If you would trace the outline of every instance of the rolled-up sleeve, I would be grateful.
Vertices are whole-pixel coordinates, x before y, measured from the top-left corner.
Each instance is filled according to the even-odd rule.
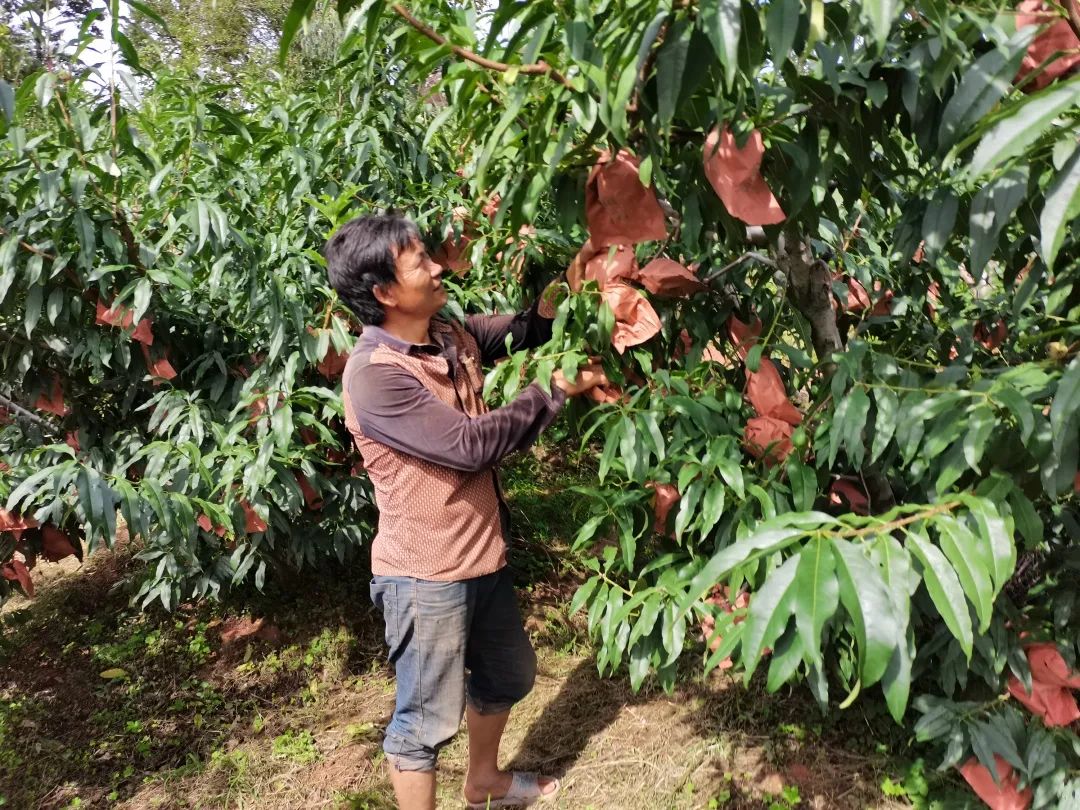
[[[556,387],[549,396],[536,383],[529,386],[510,404],[476,417],[470,417],[440,401],[409,372],[394,365],[373,364],[354,376],[349,390],[350,400],[358,425],[367,436],[390,447],[436,464],[464,471],[478,471],[491,467],[508,454],[528,448],[554,419],[565,401],[565,393]]]

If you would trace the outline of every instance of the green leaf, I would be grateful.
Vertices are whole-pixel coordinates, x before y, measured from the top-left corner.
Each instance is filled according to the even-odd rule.
[[[870,686],[882,678],[892,658],[894,651],[903,640],[902,631],[897,620],[888,588],[883,580],[881,571],[866,555],[861,544],[834,538],[833,545],[839,589],[840,601],[851,620],[858,650],[860,681],[863,688]]]
[[[117,31],[115,35],[115,41],[121,51],[122,61],[136,73],[144,73],[139,60],[137,50],[129,38],[123,32]]]
[[[51,101],[54,95],[56,79],[56,74],[51,71],[44,71],[37,79],[35,83],[35,95],[42,110],[47,107]]]
[[[812,469],[800,461],[796,456],[792,455],[787,462],[786,471],[791,489],[794,506],[797,511],[807,511],[812,509],[817,496],[818,484],[816,475]]]
[[[0,108],[8,124],[13,122],[15,110],[15,99],[14,92],[10,84],[4,80],[0,80]]]
[[[955,571],[942,551],[919,532],[907,531],[907,547],[922,564],[923,581],[934,604],[949,630],[958,641],[966,656],[970,659],[973,642],[973,634],[970,617],[962,586]]]
[[[1047,191],[1044,206],[1040,216],[1040,252],[1048,270],[1052,270],[1058,254],[1067,234],[1072,232],[1070,225],[1080,214],[1080,147],[1076,147],[1069,159],[1055,177]]]
[[[878,388],[873,392],[876,405],[876,413],[874,425],[874,433],[871,445],[871,453],[869,461],[872,463],[878,459],[886,449],[896,430],[899,401],[895,392],[887,388]]]
[[[992,616],[992,608],[995,595],[987,562],[993,562],[987,559],[988,555],[973,553],[975,548],[981,545],[985,547],[985,543],[978,538],[963,524],[951,516],[942,516],[937,520],[936,525],[939,531],[939,544],[946,557],[953,567],[966,595],[974,607],[979,623],[979,632],[984,633],[988,630]]]
[[[656,63],[657,79],[658,125],[663,129],[669,126],[674,116],[682,88],[687,59],[691,29],[685,18],[679,18],[671,28],[658,54]]]
[[[43,288],[38,284],[32,284],[27,291],[24,307],[24,314],[23,319],[26,336],[30,337],[40,318],[42,307]]]
[[[679,604],[679,609],[685,613],[696,602],[707,594],[715,584],[728,575],[737,566],[747,564],[790,545],[803,535],[803,531],[786,526],[778,527],[766,521],[751,535],[717,552],[705,565],[690,582],[686,592]]]
[[[1008,497],[1009,504],[1016,529],[1023,537],[1029,547],[1036,547],[1044,538],[1044,524],[1029,498],[1020,490],[1013,488]]]
[[[662,623],[661,628],[661,638],[664,649],[669,653],[662,666],[669,666],[675,662],[682,651],[685,632],[685,617],[680,613],[677,605],[670,601],[661,612]]]
[[[802,661],[804,653],[802,640],[791,623],[773,646],[767,675],[766,688],[769,693],[773,693],[795,676]]]
[[[75,212],[74,220],[80,247],[80,261],[85,266],[91,266],[96,246],[96,238],[94,222],[86,212],[81,209]]]
[[[839,585],[836,575],[834,556],[828,540],[818,536],[809,542],[798,555],[799,562],[794,591],[794,609],[798,632],[801,639],[804,658],[808,664],[822,666],[822,656],[820,648],[823,628],[836,612],[839,602]]]
[[[745,677],[747,682],[757,668],[763,648],[773,645],[786,628],[794,606],[795,598],[794,584],[799,566],[799,555],[788,559],[778,568],[767,575],[761,587],[755,591],[751,600],[743,633],[741,662],[745,669]]]
[[[592,577],[585,581],[580,588],[576,591],[569,607],[569,615],[573,615],[579,611],[589,600],[601,582],[601,577]]]
[[[958,212],[959,200],[949,187],[942,187],[937,190],[926,209],[922,222],[922,233],[927,260],[932,262],[938,257],[951,237]]]
[[[282,31],[279,47],[279,65],[284,66],[287,59],[289,48],[298,32],[310,16],[315,4],[315,0],[293,0],[285,19]]]
[[[679,502],[679,511],[676,517],[674,528],[676,539],[681,540],[684,533],[693,520],[697,516],[698,506],[703,494],[705,486],[703,478],[697,478],[688,485]]]
[[[916,653],[914,631],[909,626],[904,641],[896,649],[882,678],[882,688],[889,711],[895,722],[900,723],[906,710],[910,694],[912,666]]]
[[[970,271],[977,281],[995,249],[1000,233],[1026,196],[1029,176],[1029,167],[1022,164],[1010,168],[991,182],[982,186],[974,196],[971,207],[969,221],[970,249]]]
[[[1012,41],[988,52],[965,69],[960,83],[944,109],[939,127],[939,149],[945,152],[958,138],[967,134],[977,122],[985,116],[1012,87],[1027,47],[1034,35],[1034,27],[1018,31]]]
[[[46,307],[46,311],[49,323],[55,325],[56,321],[63,309],[65,299],[64,290],[58,287],[52,290],[47,300]]]
[[[902,8],[901,3],[896,0],[862,0],[861,11],[861,17],[869,27],[873,40],[878,46],[878,51],[880,52],[888,38],[893,22]]]
[[[981,474],[979,464],[990,436],[997,424],[996,416],[992,408],[986,405],[981,405],[968,413],[967,418],[968,427],[963,444],[964,457],[971,469]]]
[[[983,136],[969,166],[971,175],[976,177],[993,169],[1008,159],[1023,153],[1039,138],[1059,115],[1080,102],[1080,79],[1074,79],[1054,84],[1045,91],[1031,96],[1016,105]]]
[[[920,584],[920,577],[913,571],[911,556],[891,534],[883,534],[876,539],[871,550],[872,560],[879,566],[891,600],[897,623],[897,631],[901,639],[882,678],[882,689],[891,714],[898,723],[905,712],[910,693],[912,664],[915,656],[914,630],[910,626],[911,598]]]
[[[727,484],[734,492],[739,499],[745,497],[745,491],[744,480],[741,467],[734,459],[728,456],[723,456],[716,459],[716,469]]]
[[[152,284],[149,278],[144,277],[136,284],[133,299],[133,324],[138,324],[148,309],[152,293]]]
[[[706,537],[722,516],[725,502],[726,487],[721,480],[714,479],[704,494],[702,505],[701,519],[699,530],[702,537]]]
[[[1004,520],[998,513],[993,505],[982,499],[970,496],[960,496],[971,511],[982,539],[986,542],[990,557],[990,569],[995,595],[1000,592],[1011,577],[1015,569],[1017,553],[1015,543]]]
[[[862,438],[870,403],[866,391],[860,386],[856,386],[844,397],[836,409],[833,421],[829,455],[829,467],[833,468],[841,442],[845,447],[848,457],[854,467],[860,467],[865,453],[865,446]]]
[[[779,68],[788,58],[793,47],[801,16],[801,0],[770,0],[766,14],[766,31],[773,63]]]
[[[616,420],[605,438],[605,443],[604,448],[601,454],[598,471],[598,478],[600,482],[603,482],[619,448],[621,437],[621,432],[623,424],[623,420]]]
[[[146,3],[139,0],[126,0],[128,5],[153,21],[161,27],[165,33],[169,34],[169,28],[164,18],[154,9]]]
[[[699,7],[699,18],[702,22],[705,33],[709,39],[724,70],[725,85],[730,89],[734,82],[738,67],[738,48],[741,31],[741,0],[702,0]]]
[[[998,385],[993,392],[994,398],[1002,404],[1016,417],[1020,424],[1022,440],[1026,442],[1031,436],[1035,428],[1034,406],[1016,389],[1006,385]]]
[[[667,602],[662,595],[656,594],[648,598],[643,604],[639,615],[634,625],[629,638],[629,642],[632,646],[638,639],[648,636],[652,631],[658,617]]]

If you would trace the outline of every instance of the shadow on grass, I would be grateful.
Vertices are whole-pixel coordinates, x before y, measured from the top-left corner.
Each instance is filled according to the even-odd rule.
[[[165,780],[202,770],[224,745],[237,745],[262,732],[262,716],[303,702],[313,680],[336,681],[379,667],[383,656],[381,623],[367,600],[367,574],[356,569],[295,578],[286,592],[272,587],[264,594],[237,592],[219,604],[180,605],[171,614],[157,609],[143,612],[128,605],[134,588],[130,578],[142,567],[127,551],[94,554],[83,569],[48,585],[33,601],[4,613],[0,628],[0,794],[7,806],[48,808],[106,806],[134,795],[147,780]],[[275,631],[265,640],[253,636],[228,646],[222,643],[223,630],[250,617],[262,620]],[[268,727],[266,733],[286,731]]]
[[[509,765],[511,769],[535,770],[561,777],[574,765],[593,739],[603,733],[618,717],[625,708],[648,700],[644,693],[634,694],[623,678],[603,679],[598,676],[595,663],[590,657],[579,663],[565,679],[557,695],[531,724],[519,747],[517,755]]]

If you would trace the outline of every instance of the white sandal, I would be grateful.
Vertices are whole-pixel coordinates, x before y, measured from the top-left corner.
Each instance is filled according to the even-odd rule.
[[[547,793],[543,792],[539,784],[538,777],[535,773],[513,771],[512,776],[512,782],[506,795],[500,798],[489,798],[480,802],[467,802],[467,807],[471,810],[487,810],[497,808],[520,806],[527,807],[538,801],[547,801],[558,793],[560,786],[559,780],[553,779],[554,789]]]

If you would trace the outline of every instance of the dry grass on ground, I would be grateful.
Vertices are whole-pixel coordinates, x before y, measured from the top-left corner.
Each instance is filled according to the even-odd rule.
[[[256,609],[266,620],[260,631],[236,605],[190,607],[169,616],[140,614],[128,608],[122,581],[130,560],[122,553],[96,555],[85,568],[44,581],[36,601],[6,607],[0,673],[4,711],[0,717],[0,789],[10,807],[235,808],[391,808],[378,737],[393,707],[393,683],[382,657],[379,622],[358,586],[299,583],[303,597],[263,599]],[[506,763],[560,775],[564,786],[555,808],[795,808],[889,808],[878,787],[890,766],[884,754],[874,752],[872,730],[850,714],[839,724],[827,725],[802,696],[770,696],[720,678],[690,681],[670,696],[655,690],[633,695],[623,679],[600,679],[579,630],[567,617],[559,589],[536,583],[522,594],[541,661],[536,689],[513,714],[503,749]],[[461,734],[441,757],[440,807],[458,807],[467,751]],[[108,667],[125,670],[121,679],[99,677]]]

